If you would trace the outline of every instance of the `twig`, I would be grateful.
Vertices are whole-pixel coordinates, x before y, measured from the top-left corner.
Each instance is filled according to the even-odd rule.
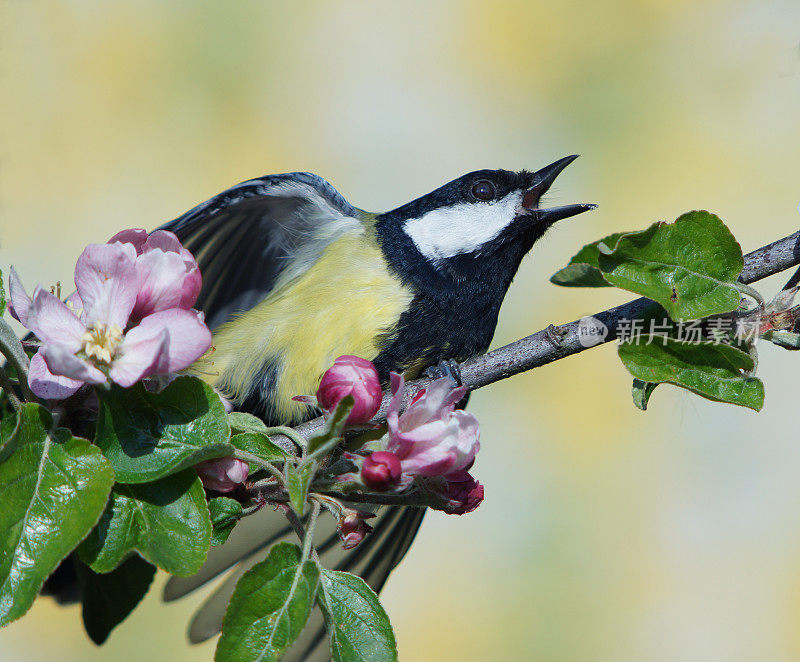
[[[510,344],[487,353],[470,358],[460,365],[462,383],[470,391],[589,349],[580,343],[578,333],[579,319],[557,327],[552,326]],[[747,254],[740,280],[747,285],[800,264],[800,231]],[[640,318],[644,312],[653,302],[646,298],[640,298],[593,315],[610,330],[605,339],[596,346],[617,339],[620,321]],[[306,438],[322,427],[325,419],[318,417],[294,428],[300,435]],[[404,405],[408,403],[418,391],[429,386],[431,379],[421,378],[407,383]],[[391,394],[384,393],[382,405],[372,423],[384,423]],[[294,444],[286,438],[272,437],[273,441],[295,453]]]

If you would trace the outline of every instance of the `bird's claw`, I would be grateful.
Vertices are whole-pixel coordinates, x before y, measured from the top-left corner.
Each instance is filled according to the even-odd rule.
[[[455,387],[462,387],[462,381],[460,367],[459,363],[453,359],[443,359],[435,366],[428,367],[425,371],[425,376],[432,380],[439,379],[445,377],[449,378]]]
[[[547,327],[546,332],[547,337],[555,347],[561,347],[563,343],[564,336],[566,332],[562,329],[551,324]]]

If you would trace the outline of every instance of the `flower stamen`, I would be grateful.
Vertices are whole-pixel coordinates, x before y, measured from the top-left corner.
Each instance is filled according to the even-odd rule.
[[[116,323],[109,324],[101,322],[97,322],[82,336],[83,346],[83,350],[87,358],[94,359],[98,362],[108,365],[110,364],[118,346],[120,345],[123,339],[123,331]]]

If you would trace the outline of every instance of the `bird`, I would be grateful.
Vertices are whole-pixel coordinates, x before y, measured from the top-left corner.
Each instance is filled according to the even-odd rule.
[[[323,373],[339,355],[357,355],[373,362],[385,387],[392,371],[413,379],[423,374],[456,377],[448,368],[488,349],[495,331],[501,304],[525,255],[555,222],[592,209],[597,205],[581,204],[542,208],[539,202],[561,172],[578,156],[572,154],[534,172],[487,169],[467,173],[427,194],[385,213],[370,213],[351,205],[329,182],[307,171],[270,175],[242,182],[216,195],[160,228],[174,233],[197,260],[204,282],[196,304],[213,333],[213,351],[190,369],[225,396],[236,410],[254,414],[270,425],[297,425],[319,413],[293,396],[314,393]],[[190,641],[199,642],[218,634],[225,608],[238,578],[254,563],[262,559],[268,546],[292,533],[273,512],[262,512],[241,521],[226,544],[212,549],[205,566],[193,577],[170,579],[163,594],[166,601],[176,600],[231,570],[195,615],[189,630]],[[324,566],[359,574],[377,593],[406,553],[421,524],[425,509],[388,507],[380,512],[372,533],[355,549],[346,553],[338,544],[334,522],[316,545]],[[328,659],[321,628],[308,626],[286,659]]]

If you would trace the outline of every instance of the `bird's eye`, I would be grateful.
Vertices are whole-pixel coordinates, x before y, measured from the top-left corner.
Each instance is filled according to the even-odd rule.
[[[495,187],[490,181],[482,180],[477,182],[472,186],[471,193],[475,199],[482,201],[487,201],[493,199],[495,196]]]

